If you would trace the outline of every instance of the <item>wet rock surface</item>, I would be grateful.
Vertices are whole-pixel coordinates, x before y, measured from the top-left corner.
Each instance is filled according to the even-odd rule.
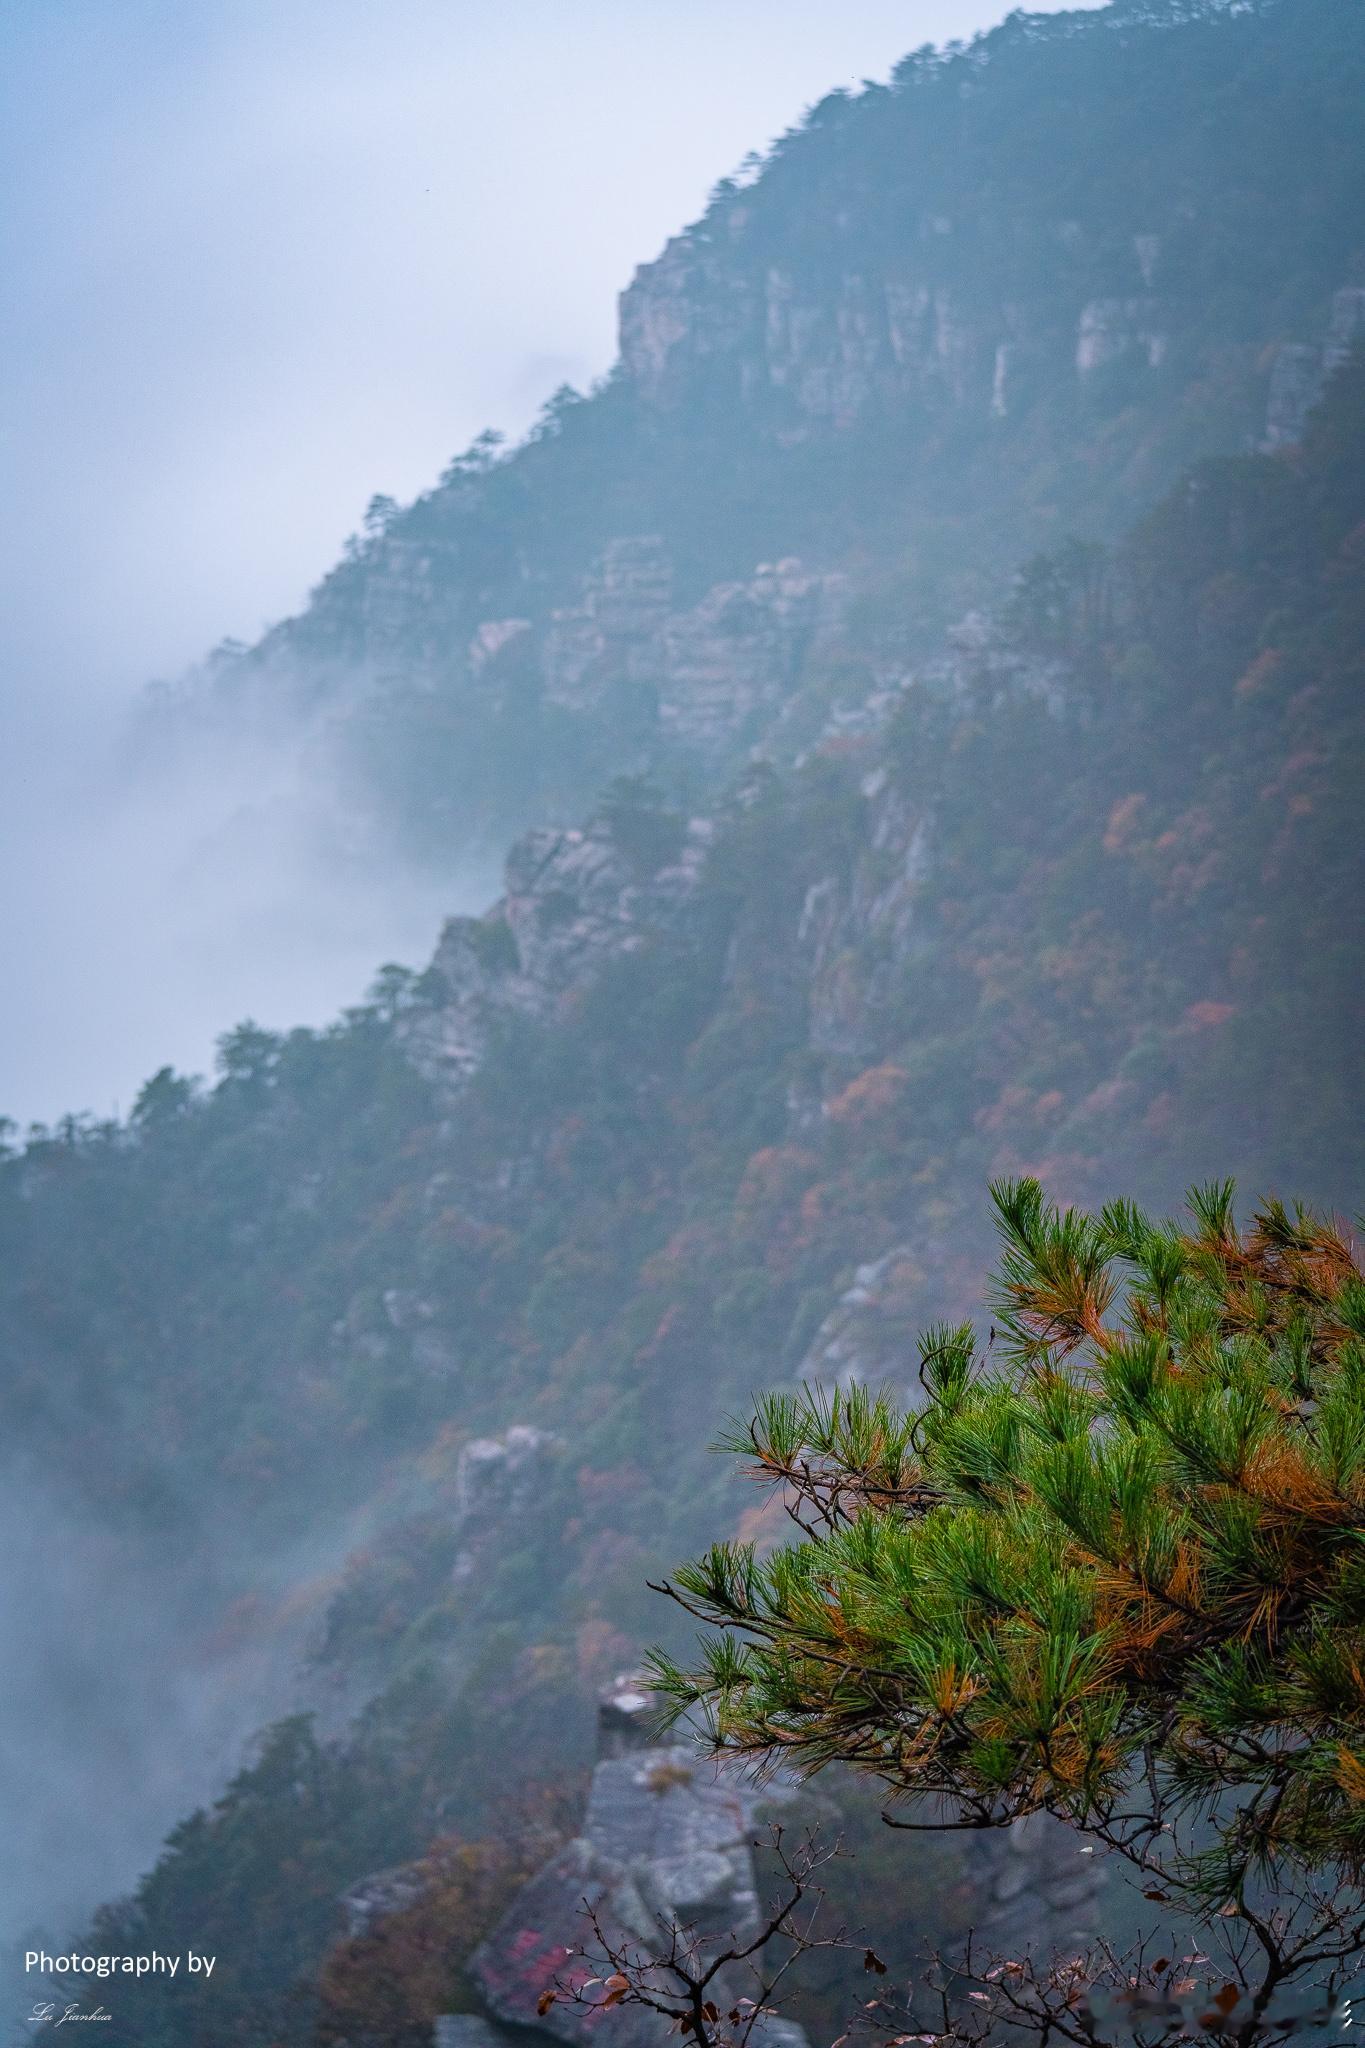
[[[628,1674],[604,1693],[599,1710],[599,1752],[580,1835],[525,1887],[470,1964],[491,2013],[505,2024],[536,2027],[571,2043],[596,2036],[592,2010],[560,1999],[540,2016],[537,2004],[545,1990],[602,1972],[583,1903],[595,1914],[609,1945],[627,1941],[649,1952],[660,1947],[661,1931],[676,1921],[691,1925],[708,1944],[751,1938],[760,1925],[752,1849],[760,1810],[793,1797],[793,1788],[779,1784],[757,1788],[747,1774],[702,1758],[692,1743],[656,1738],[652,1726],[654,1703],[645,1686]],[[632,2007],[619,2012],[612,2028],[634,2047],[667,2039],[669,2030],[657,2016]],[[762,2036],[771,2048],[805,2048],[801,2029],[775,2023]]]
[[[982,1860],[981,1903],[975,1933],[983,1952],[1007,1958],[1054,1953],[1066,1958],[1083,1952],[1094,1938],[1105,1865],[1101,1853],[1062,1823],[1041,1812],[1018,1820],[989,1840]]]
[[[752,1937],[760,1925],[752,1849],[760,1805],[770,1806],[792,1796],[790,1788],[767,1786],[761,1794],[745,1774],[700,1758],[693,1744],[656,1740],[651,1725],[654,1702],[640,1681],[627,1674],[605,1692],[599,1711],[600,1759],[595,1769],[581,1832],[526,1884],[469,1966],[493,2020],[510,2029],[530,2029],[572,2044],[598,2037],[597,2017],[590,2007],[559,1999],[539,2013],[542,1993],[601,1973],[606,1960],[597,1949],[589,1917],[594,1915],[606,1942],[658,1952],[665,1928],[678,1921],[695,1927],[707,1944]],[[631,2005],[613,2015],[612,2038],[631,2048],[653,2048],[671,2035],[661,2017]],[[761,2030],[765,2048],[807,2048],[800,2027],[774,2019]],[[443,2048],[487,2048],[486,2040],[453,2033]],[[746,1988],[737,1982],[718,1993],[730,1997]]]
[[[633,1674],[625,1674],[604,1692],[599,1707],[599,1755],[579,1836],[567,1843],[523,1887],[467,1965],[484,2003],[484,2012],[444,2015],[435,2021],[432,2048],[500,2048],[535,2035],[575,2045],[599,2038],[600,2017],[591,2006],[560,1996],[540,2012],[542,1995],[602,1976],[610,1966],[592,1928],[594,1918],[607,1947],[657,1954],[671,1923],[693,1925],[707,1946],[752,1938],[761,1925],[752,1849],[761,1807],[780,1806],[795,1796],[795,1787],[780,1780],[759,1790],[746,1773],[702,1759],[693,1744],[655,1739],[652,1696]],[[1072,1955],[1093,1937],[1103,1866],[1074,1832],[1037,1814],[978,1844],[980,1909],[975,1932],[982,1951],[1008,1958],[1046,1950]],[[351,1890],[343,1901],[351,1934],[368,1932],[376,1920],[413,1903],[417,1866],[379,1873]],[[630,2004],[612,2014],[612,2040],[628,2048],[660,2048],[672,2031],[660,2016]],[[809,2048],[801,2026],[773,2016],[753,2033],[761,2048]],[[721,1980],[718,1996],[732,1999],[748,1986]]]

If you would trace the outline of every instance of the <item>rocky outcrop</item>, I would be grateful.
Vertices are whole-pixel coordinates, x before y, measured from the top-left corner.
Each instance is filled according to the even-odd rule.
[[[659,539],[629,536],[611,542],[586,577],[579,603],[554,614],[543,645],[544,697],[556,705],[580,713],[632,702],[638,718],[657,725],[658,737],[710,755],[759,737],[800,682],[807,665],[834,645],[843,621],[847,579],[808,570],[794,557],[758,567],[751,578],[714,585],[692,608],[672,609],[672,565]],[[479,630],[485,639],[517,622],[490,622]]]
[[[451,1574],[457,1582],[470,1578],[476,1568],[480,1552],[490,1541],[507,1534],[533,1505],[564,1446],[562,1438],[531,1425],[513,1425],[498,1437],[473,1439],[460,1450],[455,1473],[454,1525],[462,1542]]]
[[[1365,338],[1365,287],[1343,287],[1333,295],[1331,312],[1323,342],[1316,346],[1297,343],[1282,344],[1275,355],[1270,374],[1262,449],[1266,453],[1297,445],[1302,439],[1308,415],[1319,401],[1332,374],[1348,360],[1354,348]]]
[[[752,1848],[760,1807],[781,1807],[798,1793],[782,1773],[759,1788],[745,1769],[702,1759],[694,1743],[660,1738],[653,1729],[654,1702],[645,1682],[627,1673],[606,1690],[599,1708],[599,1752],[580,1832],[525,1884],[465,1967],[484,2005],[482,2012],[445,2015],[435,2021],[432,2048],[498,2048],[539,2035],[577,2048],[598,2038],[600,2013],[562,1993],[608,1972],[605,1946],[656,1954],[673,1924],[692,1928],[706,1951],[753,1938],[762,1926]],[[1075,1833],[1046,1816],[1036,1814],[978,1844],[976,1940],[982,1952],[1007,1957],[1033,1952],[1078,1953],[1093,1937],[1104,1866]],[[424,1865],[380,1872],[353,1887],[341,1900],[350,1936],[368,1934],[385,1916],[408,1909],[421,1893]],[[633,2048],[662,2048],[672,2031],[660,2016],[631,2004],[613,2014],[612,2039]],[[802,2028],[773,2014],[753,2031],[760,2048],[808,2048]],[[741,1972],[729,1969],[715,1984],[721,2003],[753,1991]],[[545,1992],[561,1994],[541,2009]]]
[[[578,711],[596,707],[612,685],[649,683],[658,671],[658,642],[670,609],[674,571],[662,542],[656,537],[621,537],[610,542],[586,578],[578,605],[554,612],[546,638],[543,661],[545,695],[549,701]]]
[[[296,1703],[330,1729],[341,1730],[372,1701],[405,1662],[404,1641],[419,1642],[416,1658],[459,1687],[479,1653],[483,1595],[507,1552],[517,1550],[564,1480],[567,1446],[563,1437],[529,1424],[515,1424],[497,1434],[466,1441],[434,1487],[415,1481],[410,1492],[367,1521],[360,1546],[352,1549],[314,1618],[315,1634],[299,1678]],[[350,1932],[364,1932],[368,1921],[404,1910],[422,1887],[420,1866],[379,1873],[346,1899]]]
[[[615,1759],[650,1747],[652,1740],[651,1718],[654,1707],[654,1700],[646,1681],[635,1673],[621,1673],[600,1695],[598,1708],[597,1751],[599,1760]]]
[[[1168,336],[1160,308],[1151,298],[1107,298],[1092,300],[1082,308],[1078,323],[1074,367],[1083,377],[1135,352],[1140,354],[1151,369],[1159,368],[1168,348]]]
[[[1301,440],[1307,416],[1320,397],[1323,385],[1321,348],[1303,344],[1285,344],[1276,352],[1269,382],[1262,450],[1267,453],[1298,444]]]
[[[1066,1959],[1083,1953],[1095,1939],[1105,1875],[1104,1852],[1046,1813],[1036,1813],[1017,1820],[988,1839],[980,1864],[978,1911],[973,1935],[982,1954],[1015,1960],[1028,1953]]]
[[[840,1059],[872,1058],[884,1041],[886,1014],[920,947],[915,906],[933,860],[934,827],[931,811],[906,799],[883,765],[871,769],[861,785],[869,806],[867,849],[849,877],[828,876],[814,883],[806,893],[797,938],[806,973],[810,1049]],[[837,714],[826,729],[826,738],[869,740],[890,721],[911,685],[963,712],[986,716],[1013,700],[1032,698],[1059,717],[1072,700],[1069,666],[1022,648],[989,616],[973,612],[949,632],[942,653],[899,673],[887,687],[877,686],[860,708]]]
[[[1023,646],[989,613],[972,611],[945,632],[941,648],[935,654],[910,664],[890,663],[873,668],[873,687],[860,696],[834,703],[825,717],[816,744],[870,739],[883,732],[913,686],[926,694],[980,714],[998,710],[1012,698],[1035,698],[1053,715],[1060,715],[1072,699],[1072,670],[1068,663]],[[884,774],[863,792],[874,797],[886,786]],[[810,756],[808,749],[796,757],[799,766]]]
[[[805,667],[837,642],[848,590],[844,576],[809,572],[794,557],[758,568],[751,580],[716,585],[694,609],[666,620],[660,639],[658,717],[662,735],[712,753],[761,736],[798,685]]]
[[[335,1320],[330,1331],[334,1359],[376,1366],[407,1358],[427,1380],[450,1379],[458,1374],[461,1362],[458,1350],[441,1325],[439,1303],[413,1288],[388,1287],[376,1296],[371,1292],[356,1293],[349,1301],[345,1315]]]
[[[449,1100],[463,1092],[498,1033],[518,1021],[545,1025],[570,1014],[611,965],[654,942],[689,943],[715,821],[632,814],[629,800],[580,828],[541,827],[517,841],[505,865],[505,894],[484,917],[449,919],[416,999],[396,1020],[397,1041],[421,1073]],[[924,808],[907,802],[883,767],[874,767],[862,785],[870,807],[867,851],[848,878],[821,878],[806,893],[797,935],[813,1051],[850,1059],[872,1054],[882,1039],[884,1013],[917,949],[916,902],[932,858],[933,821]],[[785,560],[743,584],[722,586],[691,612],[670,615],[649,644],[661,650],[660,721],[698,745],[748,726],[769,745],[804,662],[835,635],[843,601],[842,579],[812,574]],[[871,742],[895,714],[910,686],[965,711],[985,715],[1014,699],[1032,697],[1059,715],[1071,700],[1068,665],[1025,650],[986,614],[971,613],[949,632],[940,654],[879,678],[863,700],[830,713],[823,740]],[[636,624],[650,615],[643,600],[629,611]],[[435,1332],[420,1338],[435,1361]],[[622,630],[617,645],[643,646]]]
[[[659,1740],[652,1729],[653,1700],[646,1686],[630,1674],[609,1687],[600,1707],[600,1759],[594,1772],[581,1832],[528,1881],[466,1966],[485,2004],[484,2012],[442,2015],[433,2025],[433,2048],[496,2048],[537,2035],[575,2044],[598,2039],[600,2013],[563,1997],[540,2011],[542,1993],[602,1975],[591,1919],[608,1941],[655,1951],[664,1929],[677,1922],[695,1928],[705,1944],[756,1934],[760,1925],[751,1844],[759,1805],[781,1805],[793,1792],[781,1779],[759,1791],[745,1772],[704,1761],[690,1742]],[[413,1906],[427,1880],[424,1865],[416,1864],[369,1876],[341,1899],[348,1935],[366,1935],[384,1918]],[[612,2016],[612,2040],[627,2048],[661,2048],[673,2031],[659,2015],[628,2005]],[[756,2048],[807,2048],[802,2028],[771,2015],[753,2030]],[[744,1994],[746,1983],[716,1979],[721,2000]]]
[[[618,303],[618,336],[621,365],[643,396],[655,402],[665,400],[682,379],[714,359],[733,355],[747,339],[753,326],[753,308],[743,279],[728,265],[720,248],[692,231],[673,237],[656,260],[640,266]],[[732,226],[732,238],[736,238],[744,223],[742,214]]]
[[[729,239],[739,252],[731,262],[695,233],[675,238],[655,262],[641,266],[620,301],[619,340],[621,367],[648,404],[678,405],[703,381],[725,376],[741,401],[767,403],[779,418],[849,427],[878,399],[893,402],[915,393],[955,403],[969,401],[981,385],[984,411],[989,404],[997,345],[1009,332],[987,334],[962,308],[951,285],[932,277],[860,269],[818,286],[788,264],[749,265],[744,259],[746,214],[738,207],[729,215]]]
[[[1332,310],[1323,346],[1323,368],[1328,377],[1348,360],[1353,350],[1365,337],[1365,286],[1345,287],[1334,294]]]
[[[477,628],[471,640],[468,652],[468,660],[471,676],[477,677],[485,667],[510,645],[532,630],[531,622],[523,617],[483,621]]]
[[[1071,669],[1065,661],[1049,658],[1019,644],[989,613],[971,611],[946,632],[942,651],[915,669],[913,678],[932,692],[982,711],[997,710],[1011,698],[1035,698],[1052,714],[1060,714],[1068,700]]]
[[[365,658],[381,679],[393,674],[412,675],[440,656],[443,618],[448,605],[449,565],[443,553],[427,542],[386,533],[372,544],[370,573],[365,577],[359,619]]]
[[[846,1389],[855,1382],[875,1388],[889,1385],[901,1399],[912,1398],[919,1392],[909,1372],[922,1315],[923,1266],[911,1247],[900,1244],[856,1269],[851,1285],[843,1291],[818,1328],[797,1370],[796,1382]]]
[[[1081,273],[1075,223],[1062,223],[1055,238],[1059,275],[1028,301],[997,298],[984,278],[962,268],[953,220],[930,212],[910,224],[903,249],[882,263],[820,268],[761,259],[746,207],[736,202],[716,226],[674,238],[655,262],[641,266],[619,303],[620,367],[647,404],[663,408],[681,405],[698,389],[729,388],[740,401],[766,411],[779,439],[815,424],[847,429],[871,411],[917,406],[1001,419],[1010,413],[1011,378],[1026,359],[1038,374],[1087,376],[1123,356],[1136,355],[1152,370],[1165,362],[1178,313],[1150,293],[1164,241],[1155,231],[1133,235],[1131,257],[1116,273],[1141,291],[1081,299],[1073,279]]]
[[[755,1936],[761,1927],[752,1845],[760,1806],[779,1807],[796,1795],[796,1785],[779,1775],[759,1789],[745,1770],[704,1760],[693,1743],[659,1739],[652,1727],[654,1700],[639,1678],[625,1674],[604,1693],[599,1712],[599,1750],[581,1831],[528,1881],[466,1965],[485,2010],[437,2019],[432,2048],[497,2048],[538,2034],[579,2048],[599,2038],[599,2012],[562,1994],[540,2010],[545,1992],[570,1990],[609,1971],[604,1946],[656,1954],[673,1924],[694,1928],[705,1951]],[[1104,1864],[1072,1830],[1039,1813],[979,1841],[975,1860],[979,1907],[973,1934],[981,1953],[1003,1957],[1035,1953],[1076,1954],[1094,1938]],[[383,1916],[409,1908],[420,1891],[422,1865],[380,1873],[352,1888],[342,1901],[349,1934],[367,1934]],[[612,2039],[633,2048],[662,2048],[672,2031],[660,2016],[631,2004],[613,2014]],[[773,2015],[753,2032],[761,2048],[808,2048],[802,2028]],[[727,1971],[715,1987],[722,2002],[752,1991],[739,1972]]]
[[[847,882],[832,876],[813,884],[806,894],[797,935],[799,949],[808,966],[808,1042],[815,1052],[848,1060],[874,1056],[883,1040],[883,1018],[916,948],[916,901],[931,858],[932,836],[930,817],[890,788],[879,773],[867,785],[873,790],[872,848]]]
[[[594,2038],[596,2013],[572,2003],[555,2001],[542,2017],[538,2009],[543,1993],[609,1974],[610,1966],[591,1929],[594,1919],[607,1946],[644,1944],[658,1939],[657,1901],[646,1897],[626,1869],[599,1855],[584,1838],[575,1839],[523,1888],[509,1913],[476,1955],[472,1971],[495,2018],[514,2028],[537,2027],[543,2034],[572,2043]],[[613,2029],[630,2048],[650,2048],[666,2039],[667,2029],[651,2013],[632,2007],[619,2013]]]
[[[803,416],[839,427],[851,425],[875,397],[921,392],[960,403],[968,397],[990,352],[989,344],[961,307],[955,290],[946,283],[911,277],[847,273],[826,299],[813,298],[790,271],[775,269],[768,272],[764,294],[764,364],[769,388],[790,398]]]
[[[670,847],[631,838],[627,826],[601,819],[583,829],[541,828],[516,843],[505,865],[506,894],[484,918],[452,918],[443,931],[426,980],[424,997],[398,1021],[397,1039],[415,1066],[447,1096],[460,1093],[479,1068],[494,1033],[516,1019],[545,1023],[567,1013],[609,965],[663,934],[684,936],[713,829],[707,820],[696,820],[680,830],[680,843]]]
[[[422,1865],[412,1864],[374,1873],[364,1878],[342,1895],[340,1901],[347,1939],[367,1936],[376,1924],[389,1917],[406,1911],[421,1897],[428,1880]]]
[[[493,2017],[507,2025],[535,2028],[573,2045],[598,2038],[597,2016],[590,2007],[561,1999],[539,2012],[543,1992],[604,1974],[605,1959],[592,1933],[591,1915],[610,1945],[627,1942],[646,1951],[657,1950],[666,1929],[676,1923],[693,1927],[706,1945],[753,1937],[760,1925],[751,1843],[758,1806],[791,1796],[782,1785],[758,1790],[745,1772],[702,1759],[693,1743],[656,1738],[649,1726],[654,1703],[645,1685],[629,1675],[610,1688],[600,1707],[601,1758],[595,1769],[581,1833],[526,1885],[471,1962],[470,1971]],[[634,2048],[656,2048],[671,2032],[659,2016],[628,2006],[614,2016],[613,2033]],[[773,2019],[761,2031],[766,2048],[805,2048],[801,2029]],[[737,1980],[717,1994],[732,1997],[750,1988]]]

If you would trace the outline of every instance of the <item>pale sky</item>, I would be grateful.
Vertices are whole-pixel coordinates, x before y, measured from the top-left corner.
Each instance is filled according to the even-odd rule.
[[[135,831],[94,800],[93,735],[149,676],[173,675],[226,634],[247,639],[300,605],[378,490],[407,500],[486,426],[517,436],[560,382],[586,386],[612,362],[617,292],[705,203],[709,188],[832,88],[881,78],[908,49],[972,32],[1004,15],[1000,0],[281,0],[4,0],[0,8],[0,663],[0,955],[25,999],[0,1015],[0,1110],[108,1109],[165,1057],[204,1065],[213,1033],[249,1010],[273,1022],[320,1021],[363,985],[362,964],[429,951],[430,903],[294,900],[274,855],[235,924],[219,872],[203,903],[178,878],[199,859],[182,818]]]
[[[703,208],[709,187],[832,87],[880,77],[911,47],[969,33],[1005,12],[995,0],[440,0],[7,0],[0,17],[0,131],[4,494],[9,495],[3,614],[30,653],[79,661],[81,693],[177,668],[226,632],[246,637],[297,605],[355,527],[373,490],[409,498],[484,426],[519,432],[559,381],[586,384],[613,356],[615,298],[635,267]]]

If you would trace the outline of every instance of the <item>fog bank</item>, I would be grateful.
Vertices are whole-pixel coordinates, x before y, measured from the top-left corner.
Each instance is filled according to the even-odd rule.
[[[10,286],[0,307],[0,523],[0,728],[4,737],[1,937],[12,993],[0,1030],[0,1111],[23,1119],[126,1106],[139,1082],[164,1062],[204,1069],[215,1035],[249,1012],[270,1025],[321,1021],[359,993],[384,958],[424,959],[442,912],[479,906],[478,878],[385,873],[345,843],[324,790],[284,815],[299,759],[273,742],[149,796],[110,772],[115,720],[148,677],[176,675],[227,634],[246,640],[302,604],[377,491],[409,499],[486,426],[519,436],[558,384],[586,385],[612,361],[616,292],[704,204],[710,186],[832,88],[883,75],[910,46],[970,32],[1004,15],[1002,0],[871,0],[834,12],[817,0],[665,0],[645,10],[616,0],[566,10],[549,0],[392,0],[172,9],[155,0],[13,0],[0,18],[0,262]]]
[[[25,1123],[71,1112],[126,1113],[141,1082],[164,1063],[188,1072],[210,1072],[216,1036],[248,1015],[266,1026],[321,1025],[361,997],[377,966],[389,959],[424,965],[444,914],[483,908],[497,891],[494,865],[447,874],[420,872],[359,836],[342,800],[317,773],[309,734],[296,728],[249,729],[210,748],[186,748],[143,774],[129,761],[124,718],[100,705],[43,718],[22,699],[11,712],[5,800],[0,812],[0,860],[7,883],[0,899],[0,948],[9,970],[10,998],[0,1011],[0,1112]]]

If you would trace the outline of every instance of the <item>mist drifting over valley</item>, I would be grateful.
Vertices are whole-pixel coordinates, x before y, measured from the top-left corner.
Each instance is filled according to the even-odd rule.
[[[429,2048],[437,2018],[537,2029],[547,2012],[503,1980],[523,1895],[580,1829],[600,1699],[681,1623],[656,1588],[707,1544],[772,1536],[709,1447],[758,1390],[883,1384],[915,1407],[917,1332],[981,1319],[994,1240],[984,1189],[1016,1178],[1095,1211],[1120,1191],[1162,1213],[1210,1173],[1346,1209],[1362,1176],[1358,665],[1365,461],[1364,45],[1357,0],[1132,0],[997,19],[986,0],[581,5],[424,0],[214,10],[23,1],[0,27],[1,260],[23,285],[2,311],[5,550],[0,554],[1,932],[11,995],[1,1014],[0,1350],[0,1801],[10,1832],[0,1903],[0,2013],[23,2010],[12,1957],[26,1938],[218,1953],[213,1985],[147,1985],[116,2011],[113,2048]],[[965,1859],[934,1845],[887,1876],[871,1815],[871,1939],[895,1945],[1034,1910],[1058,1944],[1101,1927],[1109,1879],[1036,1834]],[[797,2011],[815,2043],[844,2027],[828,1983]],[[561,1868],[545,1924],[579,1908]],[[633,1850],[595,1838],[614,1886]]]
[[[0,848],[9,882],[0,929],[15,996],[0,1036],[5,1112],[20,1122],[54,1122],[67,1113],[126,1114],[142,1082],[162,1064],[193,1075],[211,1073],[215,1040],[231,1024],[249,1016],[271,1026],[321,1025],[361,996],[383,960],[422,961],[445,914],[482,909],[496,889],[495,868],[437,875],[415,869],[387,848],[357,842],[338,793],[309,775],[310,738],[292,724],[159,750],[155,765],[130,759],[136,728],[121,711],[105,705],[15,737]]]
[[[8,192],[0,249],[13,279],[0,324],[4,360],[0,686],[5,755],[3,944],[16,997],[0,1032],[0,1111],[21,1121],[127,1109],[139,1084],[164,1063],[207,1072],[216,1035],[247,1014],[280,1027],[321,1022],[360,995],[382,961],[425,959],[443,914],[476,908],[497,871],[426,875],[350,833],[343,803],[288,720],[235,734],[150,774],[127,751],[124,721],[144,683],[180,675],[229,633],[247,640],[300,605],[378,490],[410,498],[483,429],[519,436],[558,384],[589,385],[615,353],[614,299],[636,263],[699,209],[709,185],[837,80],[885,72],[910,34],[903,5],[873,0],[839,23],[817,6],[632,10],[610,3],[574,18],[534,0],[509,20],[480,0],[453,9],[407,0],[380,20],[365,6],[191,10],[173,20],[144,0],[110,12],[74,1],[55,10],[25,3],[7,11],[0,157]],[[989,13],[971,0],[939,0],[912,25],[924,36],[971,32]],[[723,19],[727,58],[719,73],[708,55]]]
[[[360,816],[331,757],[325,721],[261,698],[216,722],[149,719],[146,685],[179,678],[229,632],[247,641],[301,605],[377,490],[415,496],[454,451],[490,425],[517,438],[558,384],[587,388],[616,350],[614,297],[637,262],[701,207],[709,184],[839,78],[884,72],[907,41],[903,6],[872,3],[834,24],[821,6],[632,10],[607,4],[568,23],[553,6],[444,8],[412,0],[378,18],[361,6],[167,15],[140,1],[111,14],[74,3],[8,11],[0,151],[9,191],[0,244],[15,290],[6,295],[0,708],[4,746],[0,926],[10,996],[0,1022],[0,1111],[20,1125],[125,1116],[156,1069],[211,1076],[216,1039],[246,1016],[274,1029],[322,1025],[359,1000],[382,962],[425,963],[445,916],[483,910],[500,888],[501,848],[456,864],[422,861]],[[173,1821],[223,1784],[251,1731],[297,1700],[298,1628],[258,1649],[203,1634],[228,1593],[213,1559],[238,1538],[230,1512],[159,1569],[145,1541],[118,1549],[61,1485],[22,1460],[9,1471],[0,1620],[11,1677],[0,1698],[9,1852],[0,1916],[7,1953],[28,1932],[58,1940],[101,1899],[127,1889]],[[309,1556],[235,1560],[236,1594],[263,1603],[342,1560],[354,1529],[333,1515]],[[945,0],[916,23],[927,36],[971,31],[985,16],[971,0]],[[718,72],[710,53],[722,22],[729,56]]]

